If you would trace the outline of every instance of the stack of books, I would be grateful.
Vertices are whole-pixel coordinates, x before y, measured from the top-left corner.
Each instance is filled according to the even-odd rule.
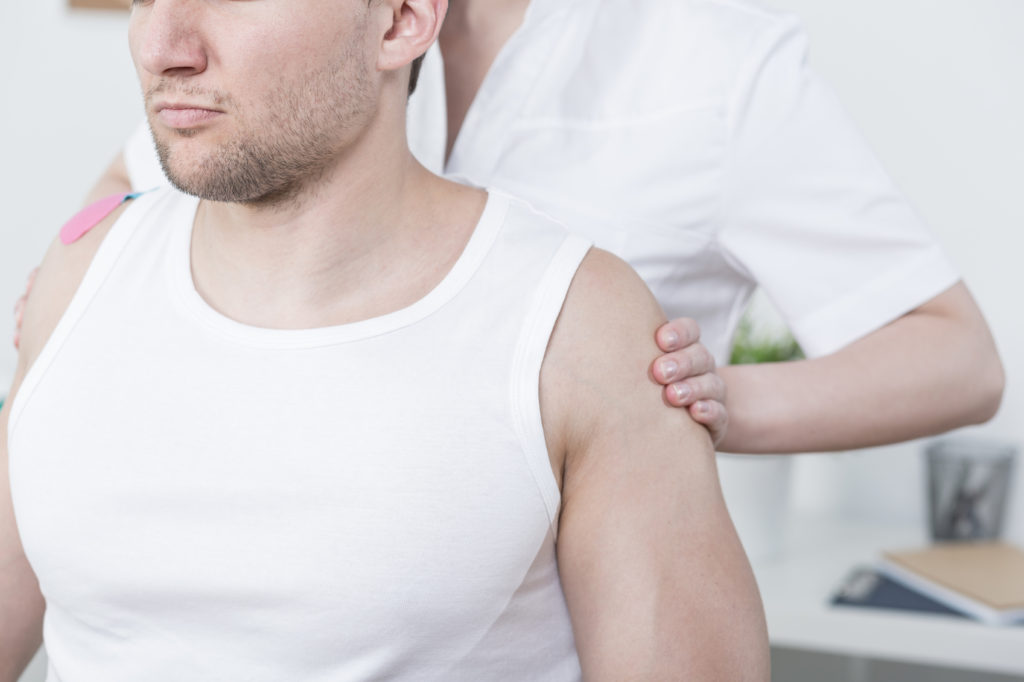
[[[992,625],[1024,624],[1024,550],[1005,543],[995,542],[940,543],[918,550],[886,552],[877,567],[856,569],[847,579],[833,599],[833,604],[916,611],[970,618]]]

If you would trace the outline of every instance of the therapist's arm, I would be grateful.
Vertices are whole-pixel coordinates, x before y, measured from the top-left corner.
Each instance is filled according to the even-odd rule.
[[[771,453],[830,451],[875,446],[941,433],[954,428],[988,421],[999,409],[1006,378],[992,335],[979,309],[964,284],[960,283],[882,328],[832,354],[818,358],[783,363],[731,366],[718,369],[728,389],[725,405],[730,417],[729,429],[719,448],[730,452]],[[653,363],[651,373],[665,385],[665,400],[675,402],[673,378],[661,370],[663,362],[676,356],[671,352]],[[668,341],[676,325],[668,322],[656,334],[663,351],[676,351]]]

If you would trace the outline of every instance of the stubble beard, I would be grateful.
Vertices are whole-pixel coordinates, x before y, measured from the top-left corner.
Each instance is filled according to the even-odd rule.
[[[337,164],[345,149],[367,124],[376,105],[367,68],[353,46],[342,57],[342,63],[329,65],[300,82],[281,82],[260,105],[265,114],[246,122],[228,94],[216,93],[214,99],[226,107],[239,128],[231,139],[211,149],[199,159],[184,168],[175,158],[173,143],[175,137],[188,138],[202,134],[199,130],[171,131],[163,134],[150,122],[161,166],[172,184],[181,191],[207,200],[270,208],[294,204],[313,191],[327,173]],[[182,91],[179,87],[158,85],[146,97],[167,90]]]

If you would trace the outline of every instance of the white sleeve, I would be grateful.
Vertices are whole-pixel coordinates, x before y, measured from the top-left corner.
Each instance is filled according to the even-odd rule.
[[[143,191],[169,185],[169,181],[163,173],[148,124],[144,120],[126,141],[123,153],[123,157],[132,189],[134,191]]]
[[[830,92],[806,66],[807,40],[797,21],[792,20],[757,46],[733,96],[729,113],[730,146],[727,159],[719,245],[735,265],[757,282],[781,312],[802,347],[811,357],[830,353],[886,324],[952,286],[960,278],[919,217],[902,197]]]

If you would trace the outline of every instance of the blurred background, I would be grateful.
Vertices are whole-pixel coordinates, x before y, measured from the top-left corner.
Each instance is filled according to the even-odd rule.
[[[994,333],[1007,371],[1007,387],[1001,412],[990,424],[966,432],[1024,444],[1024,309],[1019,298],[1024,289],[1024,204],[1024,89],[1024,3],[1012,0],[772,0],[765,4],[800,14],[811,37],[812,65],[829,81],[895,180],[929,222],[976,297]],[[143,115],[126,41],[127,13],[115,10],[69,9],[67,0],[0,3],[0,130],[4,134],[0,183],[0,393],[5,392],[14,370],[13,321],[8,312],[23,289],[25,278],[65,220],[77,211],[84,195]],[[795,512],[901,526],[925,523],[924,474],[920,442],[865,451],[798,458],[790,501]],[[930,669],[843,662],[845,679],[981,680]],[[824,679],[830,662],[781,650],[776,679]],[[1024,546],[1024,468],[1019,462],[1007,522],[1008,538]],[[41,680],[38,670],[25,679]]]

